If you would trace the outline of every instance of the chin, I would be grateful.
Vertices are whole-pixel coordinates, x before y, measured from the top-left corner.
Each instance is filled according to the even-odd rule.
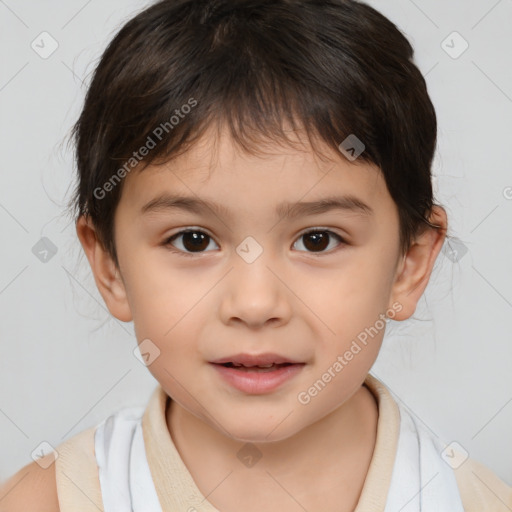
[[[283,418],[276,420],[273,419],[264,421],[261,417],[257,418],[245,417],[244,422],[234,421],[224,423],[226,430],[222,432],[234,440],[240,442],[257,444],[274,442],[278,442],[287,439],[300,431],[300,427],[295,425],[282,425]]]
[[[231,430],[232,439],[239,442],[257,444],[261,444],[273,442],[277,442],[281,441],[290,437],[291,433],[285,433],[277,434],[273,433],[269,435],[269,431],[271,431],[271,429],[266,430],[262,429],[255,430],[254,428],[249,430],[243,426],[240,430],[234,433]]]

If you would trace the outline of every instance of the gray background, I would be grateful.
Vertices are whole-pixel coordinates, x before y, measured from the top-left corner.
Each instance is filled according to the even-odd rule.
[[[105,308],[75,234],[74,225],[62,211],[70,193],[74,166],[64,139],[79,112],[87,83],[97,58],[120,25],[147,4],[136,0],[0,1],[1,66],[0,75],[1,134],[0,189],[0,226],[2,242],[0,256],[0,481],[31,460],[31,454],[44,440],[53,446],[99,422],[118,408],[145,404],[157,382],[133,354],[136,344],[132,326],[113,319]],[[401,28],[415,47],[417,64],[425,75],[439,119],[439,141],[434,168],[437,199],[448,209],[451,234],[459,240],[438,258],[432,279],[412,321],[390,323],[383,348],[371,372],[410,408],[422,424],[447,442],[456,440],[472,457],[487,465],[508,484],[512,484],[512,340],[509,323],[512,313],[512,245],[510,231],[512,216],[512,70],[511,0],[424,0],[369,1]],[[48,253],[45,262],[36,257],[43,236],[57,248],[56,254]],[[50,51],[53,38],[59,47],[45,59],[30,46],[34,40],[39,52]],[[457,31],[470,46],[460,55],[464,42],[451,32]]]

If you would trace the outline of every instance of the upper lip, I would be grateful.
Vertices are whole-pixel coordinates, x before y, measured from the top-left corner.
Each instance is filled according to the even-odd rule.
[[[273,353],[253,354],[255,355],[241,353],[217,359],[209,362],[216,364],[234,363],[241,364],[245,366],[257,366],[288,363],[292,364],[303,363],[288,357]]]

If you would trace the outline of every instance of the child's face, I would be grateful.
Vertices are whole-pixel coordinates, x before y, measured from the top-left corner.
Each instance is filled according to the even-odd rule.
[[[400,320],[401,298],[396,277],[403,267],[399,251],[398,211],[377,168],[355,161],[356,165],[335,154],[336,162],[321,162],[312,152],[274,147],[274,154],[263,158],[236,153],[228,136],[218,146],[218,159],[212,158],[212,142],[194,146],[188,153],[161,167],[152,166],[127,176],[115,219],[116,244],[121,275],[116,294],[102,293],[112,314],[123,320],[133,319],[138,342],[149,338],[161,353],[148,368],[176,403],[214,428],[242,441],[269,441],[287,438],[323,418],[357,392],[378,354],[384,334],[384,314]],[[258,355],[271,353],[298,364],[281,371],[230,370],[212,362],[241,354]],[[373,210],[371,214],[360,210],[336,209],[279,217],[275,210],[287,202],[295,210],[300,204],[351,195]],[[164,207],[143,211],[144,206],[164,194],[214,202],[222,211]],[[166,244],[168,238],[187,228],[199,233],[178,237]],[[323,238],[301,235],[314,229],[322,229]],[[340,244],[336,234],[346,240]]]

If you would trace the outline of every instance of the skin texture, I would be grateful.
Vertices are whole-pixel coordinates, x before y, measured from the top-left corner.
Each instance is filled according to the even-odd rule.
[[[406,255],[399,255],[398,212],[378,168],[359,161],[352,162],[326,148],[330,160],[320,159],[305,142],[301,148],[267,145],[267,155],[247,155],[236,147],[225,132],[209,133],[186,153],[165,164],[130,173],[124,181],[121,199],[115,215],[115,239],[119,261],[117,269],[95,236],[94,228],[85,216],[77,221],[77,232],[91,266],[98,288],[113,316],[125,322],[133,320],[138,343],[149,338],[161,354],[147,367],[173,401],[167,411],[167,426],[179,452],[202,493],[221,511],[260,511],[272,503],[273,510],[354,510],[361,491],[374,448],[378,411],[374,398],[362,383],[378,355],[385,330],[381,327],[331,381],[305,404],[298,400],[349,348],[358,335],[391,312],[395,321],[410,318],[425,288],[445,236],[446,213],[436,206],[430,220],[445,228],[428,230],[418,237]],[[244,394],[223,381],[208,361],[238,353],[258,354],[272,352],[306,363],[300,372],[273,392],[256,395]],[[280,202],[295,203],[346,194],[354,195],[373,209],[373,214],[339,210],[290,218],[278,217],[274,211]],[[211,200],[228,211],[195,213],[177,209],[163,209],[142,215],[142,206],[164,192]],[[199,252],[186,256],[179,254],[195,248],[181,236],[166,244],[166,240],[187,227],[209,234]],[[236,454],[247,442],[253,444],[263,456],[253,468],[244,467]],[[235,250],[250,235],[264,251],[249,264]],[[318,253],[305,233],[319,227],[334,233]]]
[[[59,506],[56,484],[55,463],[54,453],[51,453],[40,459],[39,464],[35,462],[26,465],[4,482],[0,482],[0,512],[23,512],[27,511],[38,512],[59,512]]]

